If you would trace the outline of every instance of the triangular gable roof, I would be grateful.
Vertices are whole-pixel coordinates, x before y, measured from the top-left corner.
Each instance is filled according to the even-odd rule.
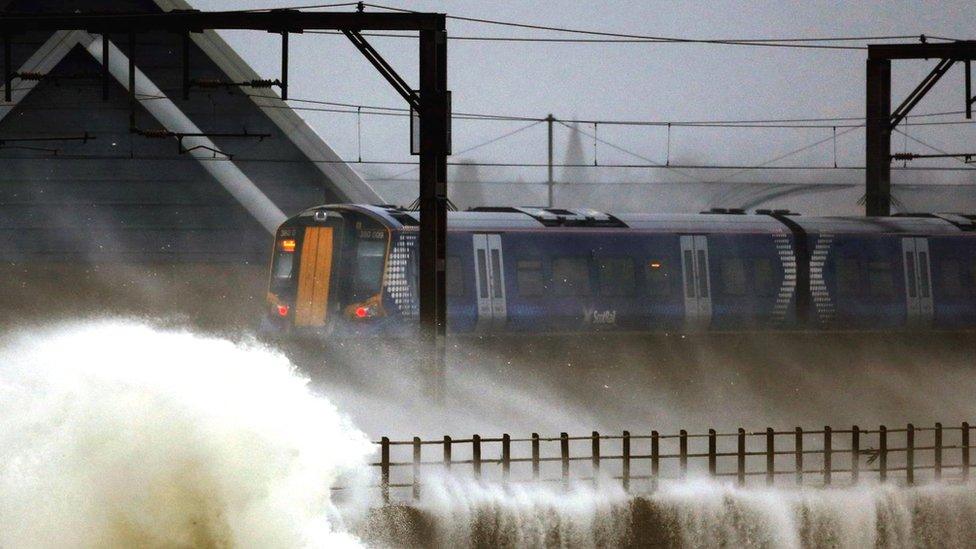
[[[232,161],[224,162],[201,162],[202,166],[269,232],[273,233],[287,217]],[[102,40],[84,31],[58,31],[26,62],[21,71],[46,73],[58,65],[71,50],[80,45],[100,63],[102,59]],[[165,97],[143,102],[141,106],[169,131],[176,133],[203,133],[181,109],[173,102],[136,66],[136,73],[134,78],[137,97]],[[113,78],[128,91],[128,57],[110,41],[109,71]],[[220,150],[208,137],[187,137],[182,145],[191,150],[187,153],[201,161],[210,155],[206,151]],[[12,102],[0,111],[0,120],[10,113],[36,86],[36,81],[27,81],[12,92]]]
[[[340,200],[363,203],[378,203],[382,201],[372,188],[294,111],[273,90],[257,88],[249,92],[250,101],[276,126],[307,159],[321,161],[312,163],[332,184],[332,191]],[[230,81],[247,81],[261,78],[216,32],[209,30],[202,33],[191,33],[191,38],[200,50],[223,72]],[[76,45],[80,43],[87,47],[92,40],[89,34],[79,31],[59,31],[51,36],[21,67],[22,72],[48,73]],[[13,103],[0,106],[0,120],[13,109],[17,103],[37,85],[36,81],[19,82],[12,94]],[[191,9],[190,5],[182,0],[152,0],[161,11]],[[127,80],[118,80],[122,84],[127,87]]]

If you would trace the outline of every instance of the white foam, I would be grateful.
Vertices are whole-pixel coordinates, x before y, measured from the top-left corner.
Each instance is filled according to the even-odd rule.
[[[279,547],[355,545],[359,540],[345,532],[342,515],[331,499],[331,487],[342,477],[342,484],[350,485],[366,473],[365,458],[373,449],[365,435],[354,428],[328,401],[313,394],[282,355],[257,347],[119,320],[70,324],[12,336],[0,350],[0,522],[0,547],[113,547],[156,546]]]
[[[506,487],[453,476],[434,475],[426,480],[417,506],[427,514],[437,546],[600,547],[606,546],[765,547],[824,547],[857,548],[861,547],[968,546],[976,536],[976,492],[971,485],[936,484],[913,489],[875,484],[840,489],[738,488],[731,484],[702,479],[664,483],[656,493],[632,501],[613,483],[595,489],[584,482],[566,491],[558,485],[513,485]]]

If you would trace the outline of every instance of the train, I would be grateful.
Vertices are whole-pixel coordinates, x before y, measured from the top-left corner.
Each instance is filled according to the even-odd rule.
[[[697,214],[612,214],[593,210],[533,207],[482,207],[448,213],[446,262],[448,332],[458,334],[575,334],[595,332],[670,333],[759,331],[966,330],[976,327],[976,214],[901,214],[889,217],[811,217],[780,210],[715,209]],[[312,207],[285,221],[275,235],[263,329],[271,334],[340,337],[410,334],[418,325],[419,212],[391,206],[334,204]]]

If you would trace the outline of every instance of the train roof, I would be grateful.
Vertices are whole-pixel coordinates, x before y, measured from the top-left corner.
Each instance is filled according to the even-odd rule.
[[[809,217],[785,211],[760,210],[755,213],[745,213],[740,210],[715,210],[698,214],[635,213],[611,214],[594,210],[527,207],[492,207],[447,212],[450,229],[475,231],[604,228],[636,229],[657,232],[719,232],[788,233],[789,229],[773,215],[787,218],[810,233],[859,234],[955,234],[976,230],[976,215],[952,214],[908,214],[889,217]],[[306,210],[303,214],[308,215],[316,210],[325,209],[353,210],[380,218],[393,229],[419,225],[419,211],[389,206],[355,205],[324,205]]]

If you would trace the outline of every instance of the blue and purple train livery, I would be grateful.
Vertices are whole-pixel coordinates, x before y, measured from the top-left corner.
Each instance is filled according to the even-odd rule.
[[[881,218],[802,216],[783,211],[743,212],[720,210],[699,214],[610,214],[589,210],[499,207],[448,213],[447,265],[448,330],[455,333],[529,333],[630,332],[878,330],[923,329],[960,330],[976,327],[976,216],[956,214],[907,215]],[[277,332],[336,336],[408,333],[416,323],[419,214],[398,208],[360,205],[324,205],[307,210],[281,224],[275,239],[265,326]]]

